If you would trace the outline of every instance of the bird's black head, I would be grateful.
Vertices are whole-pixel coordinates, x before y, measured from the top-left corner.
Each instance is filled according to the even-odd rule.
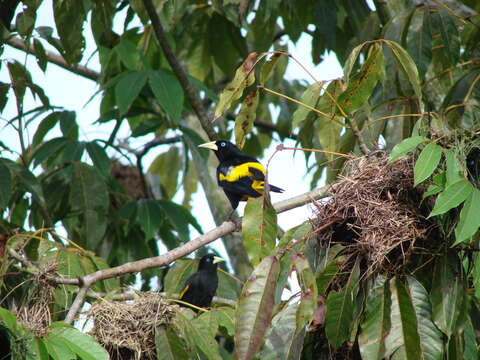
[[[198,270],[216,271],[218,263],[225,260],[221,259],[223,258],[218,257],[213,254],[209,254],[205,255],[201,258],[199,263]]]
[[[228,141],[224,140],[215,141],[198,145],[201,147],[209,149],[214,151],[219,160],[222,161],[230,159],[239,156],[243,155],[238,147],[232,143]]]

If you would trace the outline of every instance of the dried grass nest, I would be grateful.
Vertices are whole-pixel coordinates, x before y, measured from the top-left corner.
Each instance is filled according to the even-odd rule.
[[[426,219],[430,204],[422,201],[422,190],[413,186],[413,158],[403,157],[388,163],[388,154],[380,150],[366,156],[350,159],[346,165],[346,175],[332,185],[330,191],[331,197],[322,202],[317,203],[317,211],[313,228],[318,230],[317,239],[320,247],[328,249],[336,244],[340,244],[346,247],[346,254],[361,255],[361,264],[367,276],[380,272],[389,275],[403,273],[413,254],[429,253],[438,251],[439,243],[424,241],[435,227]],[[349,257],[354,260],[356,256]]]
[[[90,334],[98,340],[107,350],[110,353],[111,359],[133,359],[137,360],[150,359],[156,359],[155,345],[154,341],[155,335],[155,327],[168,324],[172,321],[175,314],[175,306],[170,303],[159,294],[154,292],[135,292],[139,296],[130,302],[107,301],[103,299],[93,304],[88,313],[88,318],[92,320],[94,324]]]

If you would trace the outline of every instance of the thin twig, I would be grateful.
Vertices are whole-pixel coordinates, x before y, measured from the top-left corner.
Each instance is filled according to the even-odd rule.
[[[67,70],[82,76],[86,78],[97,82],[101,74],[83,65],[78,64],[72,65],[68,64],[66,60],[60,55],[47,50],[45,50],[46,56],[47,61],[55,64]],[[34,47],[28,44],[23,40],[17,37],[13,37],[7,40],[7,44],[19,50],[23,51],[27,53],[35,54]]]
[[[160,22],[159,17],[151,0],[143,0],[143,3],[150,19],[157,39],[164,54],[175,75],[178,79],[182,87],[185,92],[186,96],[198,118],[203,128],[210,140],[216,140],[218,137],[212,125],[208,119],[206,112],[200,99],[197,94],[196,90],[190,82],[184,69],[181,65],[166,39],[164,29]]]

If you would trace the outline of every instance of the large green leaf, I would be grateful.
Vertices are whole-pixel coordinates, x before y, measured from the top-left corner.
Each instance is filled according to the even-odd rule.
[[[254,83],[255,79],[253,68],[255,63],[256,53],[251,53],[244,62],[237,70],[233,79],[225,88],[222,92],[218,103],[215,110],[215,119],[221,116],[225,110],[229,109],[234,103],[237,100],[242,96],[244,89],[250,86]]]
[[[153,238],[159,229],[163,222],[165,216],[163,211],[158,204],[156,200],[141,199],[137,203],[137,222],[140,226],[145,235],[146,240]]]
[[[339,348],[344,342],[350,338],[352,327],[353,327],[356,295],[358,293],[360,270],[359,261],[357,260],[349,278],[347,285],[339,291],[332,291],[328,294],[327,303],[327,308],[325,318],[325,331],[328,341],[333,348]]]
[[[369,291],[364,318],[361,324],[361,331],[358,338],[359,346],[361,354],[363,359],[379,360],[383,359],[385,355],[385,335],[390,331],[390,321],[391,301],[388,283],[383,275],[379,275],[375,280],[373,288]]]
[[[118,81],[115,86],[115,96],[120,115],[124,115],[129,109],[132,104],[138,96],[140,92],[145,85],[148,79],[149,73],[140,71],[138,72],[131,72],[123,73]]]
[[[293,359],[297,359],[300,357],[294,355],[296,352],[300,356],[300,347],[294,342],[296,333],[302,330],[297,328],[296,316],[299,306],[298,302],[286,306],[273,317],[271,326],[265,337],[265,344],[259,356],[262,360]]]
[[[443,149],[446,161],[446,181],[447,185],[452,184],[462,179],[462,168],[460,163],[454,151],[450,149]]]
[[[347,85],[347,89],[338,97],[338,104],[343,110],[347,114],[356,110],[365,104],[370,97],[376,84],[380,80],[384,65],[384,59],[381,45],[375,42],[369,50],[369,55],[359,71],[349,78]]]
[[[297,328],[301,329],[305,326],[310,323],[317,308],[317,295],[318,297],[316,282],[314,274],[308,262],[307,258],[304,255],[298,254],[293,256],[293,265],[295,268],[298,281],[300,286],[301,292],[300,305],[297,312]]]
[[[235,121],[234,131],[235,137],[235,142],[237,146],[241,149],[244,147],[247,135],[252,131],[254,122],[256,118],[256,114],[257,108],[259,101],[259,91],[257,90],[251,92],[245,97]]]
[[[452,66],[456,65],[459,59],[460,55],[460,50],[461,46],[460,39],[455,22],[455,21],[447,11],[440,6],[436,10],[432,15],[432,28],[434,33],[440,33],[440,37],[442,41],[443,45],[443,51],[450,61],[450,65]]]
[[[300,99],[302,103],[315,108],[318,101],[320,97],[320,92],[323,87],[323,83],[317,82],[319,83],[314,83],[308,87],[303,93]],[[298,107],[293,114],[292,123],[291,127],[293,129],[300,125],[304,121],[305,121],[310,113],[312,113],[312,110],[302,105],[298,105]]]
[[[464,204],[460,213],[460,219],[458,224],[455,230],[456,239],[454,245],[464,242],[474,235],[477,231],[480,226],[480,189],[474,188],[467,198]]]
[[[264,341],[265,335],[269,327],[273,312],[275,289],[279,273],[279,260],[274,256],[267,256],[255,268],[250,277],[246,282],[243,288],[237,307],[235,325],[235,352],[237,359],[241,360],[246,359],[251,359],[256,353]]]
[[[179,173],[182,166],[182,160],[179,148],[175,146],[171,146],[168,151],[157,156],[153,161],[147,171],[148,174],[155,177],[160,182],[162,198],[169,200],[171,200],[177,191]]]
[[[77,354],[82,360],[101,360],[103,359],[108,360],[109,358],[108,352],[90,336],[74,328],[62,326],[53,326],[54,324],[51,325],[52,329],[45,338],[46,342],[55,337],[57,341],[60,341],[67,345],[73,353]]]
[[[59,155],[63,151],[61,151],[65,146],[69,140],[63,137],[59,138],[55,138],[46,142],[42,143],[38,148],[36,148],[32,155],[33,162],[33,166],[35,167],[47,160],[53,155],[55,157]]]
[[[86,10],[85,10],[83,1],[69,0],[59,0],[54,2],[53,10],[55,18],[56,28],[60,37],[63,50],[64,50],[62,54],[69,63],[77,63],[81,60],[85,44],[85,40],[83,36],[83,25],[86,18]]]
[[[104,148],[102,148],[96,141],[86,142],[86,149],[90,158],[95,166],[104,176],[109,176],[110,170],[112,163],[106,152]]]
[[[424,142],[428,141],[428,138],[421,136],[416,136],[414,137],[410,137],[405,139],[401,142],[395,145],[389,157],[389,161],[393,161],[399,157],[404,155],[410,152],[416,148],[419,145]]]
[[[165,200],[158,200],[157,202],[160,207],[175,230],[178,234],[180,240],[186,242],[190,240],[190,234],[189,225],[193,226],[199,233],[203,233],[203,231],[196,219],[186,208],[173,202]]]
[[[149,72],[148,77],[148,81],[157,101],[165,112],[167,113],[174,124],[179,122],[183,106],[184,96],[182,87],[176,77],[172,73],[162,69],[154,72]]]
[[[414,184],[415,186],[427,179],[433,172],[437,167],[440,161],[442,153],[442,147],[433,143],[429,143],[431,144],[426,145],[419,155],[416,161],[414,169]]]
[[[407,277],[407,283],[405,283],[397,277],[390,281],[391,301],[391,312],[390,316],[391,328],[385,339],[386,357],[395,356],[395,359],[406,359],[410,360],[427,359],[442,359],[443,355],[443,347],[442,334],[436,327],[432,320],[431,309],[427,292],[419,282],[411,277]]]
[[[255,265],[259,263],[261,259],[270,254],[274,247],[277,233],[276,212],[268,199],[264,196],[254,199],[249,199],[245,208],[242,224],[242,234],[244,245],[247,251],[252,264]]]
[[[457,320],[460,314],[465,294],[465,289],[462,283],[460,264],[456,255],[449,256],[445,255],[437,259],[434,270],[432,288],[430,295],[430,299],[432,304],[433,319],[438,328],[449,337],[457,330]]]
[[[34,147],[42,142],[46,134],[56,125],[60,118],[61,114],[61,112],[52,112],[44,118],[42,120],[39,124],[35,133],[33,137],[32,144],[33,148]]]
[[[184,312],[178,312],[175,321],[176,326],[180,328],[184,338],[196,354],[195,358],[202,358],[202,354],[208,358],[206,359],[216,360],[220,360],[222,359],[219,353],[219,347],[212,333],[208,327],[208,323],[204,322],[199,319],[190,320]]]
[[[430,217],[442,214],[459,205],[466,200],[473,190],[472,184],[465,179],[459,181],[446,187],[442,193],[438,195],[433,209],[429,216]]]
[[[418,69],[420,78],[423,79],[427,71],[432,58],[432,31],[430,21],[430,11],[428,7],[420,8],[420,7],[415,10],[408,30],[407,39],[407,43],[406,47],[408,52],[412,57]]]
[[[75,161],[70,194],[70,203],[73,209],[81,211],[83,217],[82,226],[81,245],[88,249],[95,249],[99,244],[105,233],[107,226],[107,212],[109,201],[107,187],[100,174],[96,169],[91,166]]]
[[[178,335],[172,329],[162,326],[156,327],[155,336],[155,341],[157,360],[187,360],[189,359],[188,355],[183,346],[182,341]]]
[[[9,169],[2,161],[2,159],[0,159],[0,209],[4,209],[6,207],[11,196],[12,186],[12,179],[11,174]]]
[[[405,74],[411,85],[417,98],[419,109],[423,112],[422,92],[420,82],[418,71],[415,63],[407,51],[394,41],[384,40],[387,45],[390,49],[401,71]]]

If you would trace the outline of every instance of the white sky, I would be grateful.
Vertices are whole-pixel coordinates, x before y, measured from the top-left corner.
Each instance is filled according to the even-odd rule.
[[[76,111],[81,140],[107,139],[115,122],[100,125],[92,123],[99,117],[99,106],[101,97],[97,96],[87,104],[87,102],[99,88],[95,82],[76,75],[52,64],[48,64],[46,74],[36,65],[35,57],[10,47],[6,46],[0,61],[15,59],[27,66],[31,73],[34,82],[43,88],[50,99],[52,105],[62,106],[66,109]],[[289,198],[310,190],[310,176],[304,176],[305,170],[304,154],[298,152],[294,156],[292,151],[284,151],[277,154],[270,164],[269,179],[272,183],[286,190],[283,194],[272,193],[273,202]],[[319,80],[328,80],[341,77],[343,72],[334,54],[325,54],[324,61],[316,67],[311,61],[311,36],[303,34],[296,45],[289,43],[289,51]],[[15,101],[12,90],[10,91],[8,104],[0,115],[0,140],[13,149],[20,149],[18,135],[10,126],[6,126],[7,121],[17,115]],[[279,225],[286,230],[307,220],[312,215],[308,205],[280,214],[278,218]],[[212,229],[214,224],[210,213],[204,211],[205,198],[202,190],[194,196],[193,214],[197,219],[205,232]],[[54,26],[51,0],[43,1],[39,10],[36,26]],[[287,68],[286,78],[291,79],[303,79],[310,84],[313,80],[293,61]],[[85,26],[84,34],[86,39],[86,49],[83,64],[95,50],[95,44],[89,26]],[[152,149],[144,159],[144,168],[147,169],[156,156],[169,148],[164,146]],[[153,134],[131,140],[131,147],[138,148],[153,138]],[[25,112],[39,105],[35,102],[31,95],[27,95],[24,104]],[[2,64],[0,71],[0,82],[10,82],[6,64]],[[100,71],[97,53],[88,61],[88,67]],[[123,126],[119,133],[119,138],[127,138],[129,134],[128,126]],[[278,144],[274,143],[266,152],[266,162]],[[117,32],[122,32],[123,19],[116,19]],[[29,126],[26,136],[31,140],[36,129]],[[48,138],[61,135],[60,130],[55,129],[49,133]],[[223,245],[218,240],[215,244],[220,252],[224,253]],[[293,146],[294,141],[286,141],[284,145]],[[243,214],[244,205],[240,205],[238,213]],[[56,51],[50,46],[43,42],[46,49]],[[11,156],[4,152],[0,156]]]

